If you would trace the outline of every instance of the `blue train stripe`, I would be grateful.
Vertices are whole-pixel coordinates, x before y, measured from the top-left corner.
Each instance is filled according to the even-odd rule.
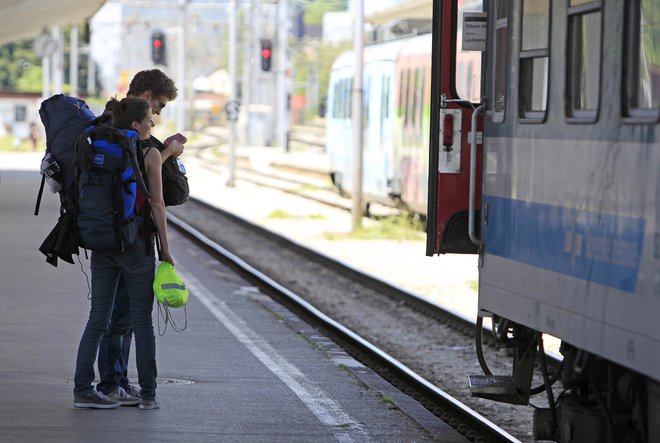
[[[484,226],[485,252],[526,264],[630,292],[636,291],[642,251],[645,225],[645,219],[594,212],[580,211],[576,209],[491,196],[483,196],[483,203],[488,205],[488,224]]]

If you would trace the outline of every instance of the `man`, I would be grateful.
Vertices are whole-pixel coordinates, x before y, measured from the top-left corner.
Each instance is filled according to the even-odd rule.
[[[132,331],[127,290],[121,277],[116,292],[112,316],[108,331],[104,336],[99,347],[98,366],[101,381],[96,387],[98,392],[106,395],[112,400],[119,402],[123,406],[134,406],[140,403],[140,390],[134,385],[129,383],[127,375],[128,362],[132,337]],[[127,97],[136,97],[146,100],[150,105],[152,112],[158,115],[166,105],[177,97],[177,89],[174,83],[168,76],[158,69],[138,71],[130,83]],[[161,151],[163,163],[170,157],[179,157],[185,148],[181,143],[174,141],[165,146],[152,135],[150,142]]]

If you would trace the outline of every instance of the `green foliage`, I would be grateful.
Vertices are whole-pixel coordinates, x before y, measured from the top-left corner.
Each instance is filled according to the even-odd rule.
[[[343,11],[347,10],[347,0],[313,0],[309,2],[305,2],[305,12],[303,16],[303,23],[308,26],[313,25],[318,25],[322,24],[323,16],[326,12]]]
[[[34,65],[29,68],[20,76],[16,82],[16,90],[21,92],[34,93],[41,93],[43,84],[43,70],[41,66],[36,66]]]
[[[299,50],[293,52],[292,60],[292,64],[294,76],[294,88],[293,95],[305,95],[306,91],[305,85],[307,80],[311,77],[316,76],[318,82],[319,94],[319,99],[322,104],[327,100],[327,92],[331,68],[332,64],[339,55],[352,47],[352,42],[348,41],[338,45],[329,44],[318,41],[306,41]]]
[[[5,135],[7,136],[0,137],[0,151],[19,152],[27,152],[32,150],[30,140],[26,139],[24,140],[20,140],[18,145],[15,144],[16,140],[14,136],[10,135]]]
[[[23,91],[18,88],[18,82],[24,75],[34,67],[40,65],[40,63],[33,49],[34,39],[25,40],[0,46],[0,90],[27,92],[29,91]]]
[[[322,214],[316,213],[305,215],[298,215],[292,214],[284,210],[280,209],[276,209],[269,214],[267,218],[272,219],[305,219],[322,220],[326,217]]]
[[[34,38],[32,38],[0,46],[0,90],[33,93],[39,93],[42,89],[42,71],[41,60],[34,51]],[[65,92],[74,95],[79,95],[87,89],[87,71],[88,65],[86,57],[81,56],[78,71],[79,85],[80,91],[71,91],[68,85],[64,85]],[[66,27],[63,38],[64,44],[64,59],[63,69],[66,81],[70,73],[69,64],[70,58],[68,57],[70,41],[70,27]],[[96,90],[100,90],[100,83],[97,69]],[[79,25],[79,36],[83,36],[84,26]]]
[[[322,102],[327,101],[327,96],[329,80],[332,65],[338,56],[352,47],[353,44],[350,40],[339,45],[321,44],[319,51],[319,88]]]

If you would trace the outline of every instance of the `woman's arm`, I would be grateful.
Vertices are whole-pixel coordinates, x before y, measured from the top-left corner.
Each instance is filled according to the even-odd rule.
[[[174,262],[169,250],[165,204],[164,205],[162,186],[162,174],[161,170],[162,166],[161,153],[156,149],[148,149],[144,159],[147,178],[147,185],[149,190],[150,196],[149,200],[155,225],[160,238],[162,259],[174,265]]]

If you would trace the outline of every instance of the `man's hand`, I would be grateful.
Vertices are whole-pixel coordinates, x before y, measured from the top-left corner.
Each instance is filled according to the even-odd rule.
[[[179,157],[183,153],[184,149],[184,145],[176,141],[172,141],[161,151],[162,161],[164,161],[171,156],[175,158]]]

